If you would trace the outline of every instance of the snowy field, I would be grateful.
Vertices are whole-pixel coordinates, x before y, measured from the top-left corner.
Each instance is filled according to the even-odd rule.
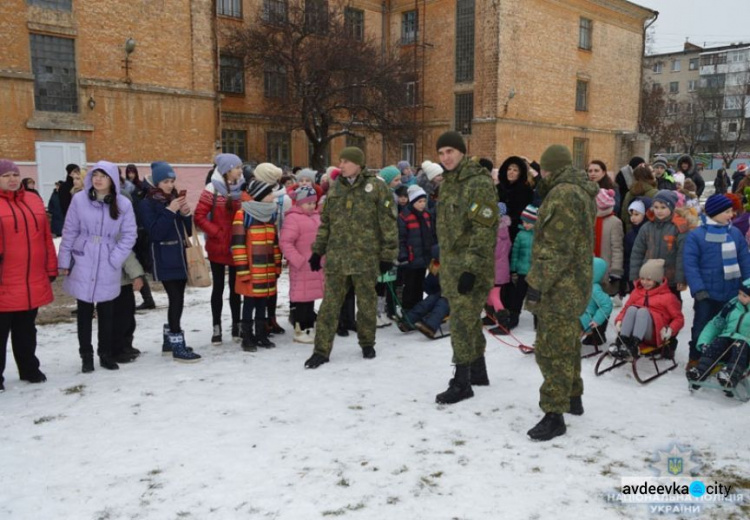
[[[684,373],[689,329],[681,331],[678,369],[645,386],[637,384],[627,366],[596,378],[593,358],[583,360],[585,414],[580,417],[565,416],[569,433],[548,443],[530,442],[525,433],[542,417],[537,405],[541,376],[533,358],[488,336],[487,355],[491,387],[475,387],[475,398],[452,406],[436,406],[434,396],[445,388],[452,371],[449,339],[430,341],[418,333],[403,335],[394,326],[378,330],[377,359],[363,360],[354,335],[336,339],[330,363],[316,370],[302,369],[313,348],[291,343],[291,331],[275,338],[278,348],[248,354],[226,339],[229,320],[225,304],[225,344],[211,347],[210,289],[190,289],[183,323],[188,341],[205,359],[197,365],[178,364],[160,354],[162,324],[166,319],[165,307],[139,315],[135,346],[145,352],[137,361],[111,373],[97,366],[94,374],[81,374],[74,323],[40,327],[38,353],[49,382],[37,386],[20,382],[9,350],[5,393],[0,395],[0,519],[223,519],[262,518],[302,520],[335,517],[351,519],[585,519],[679,517],[653,514],[646,505],[621,505],[606,498],[620,489],[620,477],[654,476],[654,455],[676,443],[692,451],[692,461],[701,464],[700,477],[750,491],[750,436],[747,431],[750,407],[713,390],[689,394]],[[750,499],[742,506],[709,507],[685,518],[749,518]],[[526,343],[533,343],[532,317],[524,312],[517,336]],[[287,277],[281,279],[280,322],[287,327]],[[684,303],[687,324],[692,321],[691,299]],[[157,292],[157,303],[164,306],[166,295]]]

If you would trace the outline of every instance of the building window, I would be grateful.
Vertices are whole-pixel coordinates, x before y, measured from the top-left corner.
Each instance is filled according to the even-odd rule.
[[[738,125],[736,122],[732,122],[728,124],[728,131],[731,133],[736,133],[738,129]]]
[[[349,134],[347,134],[346,139],[346,147],[356,147],[366,152],[366,138],[362,136],[358,136]]]
[[[406,106],[416,106],[418,103],[418,86],[417,82],[412,81],[406,83]]]
[[[72,9],[72,0],[27,0],[29,5],[35,5],[40,7],[58,10],[71,11]]]
[[[667,114],[669,115],[673,115],[677,113],[677,103],[673,101],[668,103],[667,108]]]
[[[588,111],[588,82],[583,80],[577,80],[576,87],[576,111]]]
[[[688,90],[689,92],[693,92],[697,90],[698,80],[689,80],[688,83]]]
[[[217,14],[225,16],[238,18],[242,18],[242,0],[217,0]]]
[[[655,92],[660,91],[662,88],[661,84],[657,82],[654,82],[652,85],[652,91]]]
[[[267,144],[267,161],[280,167],[285,166],[289,166],[291,163],[290,149],[291,151],[291,141],[289,133],[275,132],[267,132],[266,136]]]
[[[236,155],[244,161],[247,155],[247,150],[246,146],[247,140],[247,133],[243,130],[222,130],[222,153],[231,153]]]
[[[694,110],[694,104],[692,103],[687,103],[686,106],[686,112],[689,114],[693,114]]]
[[[326,165],[331,165],[331,160],[330,143],[325,149],[323,155],[323,163]],[[313,157],[314,151],[313,147],[312,142],[308,140],[308,151],[309,165],[314,163]]]
[[[356,9],[349,7],[345,7],[345,26],[349,36],[358,41],[364,41],[364,10]]]
[[[401,160],[407,161],[411,165],[415,164],[416,160],[415,151],[416,153],[416,148],[414,143],[401,143]]]
[[[577,169],[584,169],[588,163],[588,139],[582,138],[573,138],[573,166]]]
[[[328,24],[328,0],[305,0],[305,29],[309,32],[320,34],[327,32]]]
[[[415,10],[402,13],[401,38],[401,43],[404,44],[416,43],[418,38],[418,12]]]
[[[287,23],[287,10],[288,12],[287,0],[263,0],[263,21],[274,24]]]
[[[592,32],[593,24],[592,20],[585,18],[581,17],[579,24],[579,49],[590,50],[592,49]]]
[[[220,55],[220,92],[244,94],[244,69],[242,59],[232,56]]]
[[[671,63],[671,71],[674,72],[680,72],[681,70],[681,60],[677,59],[673,59]]]
[[[286,70],[284,66],[270,63],[267,63],[264,72],[264,96],[267,98],[286,98],[287,90],[287,83]]]
[[[663,65],[663,63],[661,62],[654,62],[653,67],[653,69],[652,69],[654,73],[658,74],[662,73]]]
[[[680,93],[679,92],[679,82],[675,81],[676,82],[670,82],[669,86],[669,90],[670,94]]]
[[[697,58],[693,58],[689,60],[689,70],[693,71],[694,70],[698,70],[699,64],[699,59]]]
[[[473,92],[468,92],[470,93],[455,94],[455,129],[461,133],[467,135],[471,134],[472,129],[471,127],[473,116]]]
[[[719,65],[727,63],[727,53],[721,53],[719,54],[713,54],[709,55],[701,56],[700,61],[700,65],[704,66],[713,65]]]
[[[456,66],[455,78],[456,82],[462,82],[473,81],[474,77],[474,59],[475,37],[475,0],[457,0],[456,7],[456,38],[455,61]]]
[[[78,100],[74,40],[65,38],[36,34],[30,34],[32,71],[34,75],[34,97],[36,110],[45,111],[68,112],[78,112]]]

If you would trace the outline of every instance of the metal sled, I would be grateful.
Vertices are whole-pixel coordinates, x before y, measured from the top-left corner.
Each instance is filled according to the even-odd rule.
[[[614,358],[608,351],[599,358],[595,366],[595,374],[599,376],[627,363],[631,364],[634,377],[640,384],[645,384],[678,367],[673,354],[677,344],[676,339],[672,338],[658,346],[649,346],[643,343],[639,346],[640,356],[631,360]]]
[[[750,401],[750,370],[745,372],[737,385],[733,388],[728,388],[721,385],[716,378],[715,374],[719,371],[720,367],[717,367],[705,381],[688,381],[688,387],[691,394],[703,388],[719,390],[725,393],[728,397],[732,397],[742,402],[746,402]]]

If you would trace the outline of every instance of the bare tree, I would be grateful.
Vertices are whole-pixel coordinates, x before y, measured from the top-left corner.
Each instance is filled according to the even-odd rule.
[[[657,84],[652,85],[643,85],[642,90],[642,111],[639,123],[639,131],[650,136],[653,150],[657,152],[666,152],[672,144],[679,140],[679,129],[675,120],[678,110],[678,106],[673,99],[666,95],[663,88]]]
[[[379,43],[367,38],[338,7],[329,8],[327,1],[291,0],[283,8],[273,11],[260,11],[255,25],[228,33],[225,41],[231,42],[226,50],[243,59],[248,69],[264,81],[266,109],[278,125],[303,130],[312,146],[310,165],[321,171],[325,166],[325,151],[334,138],[344,135],[359,137],[371,132],[379,133],[386,141],[396,141],[415,132],[411,106],[407,106],[406,82],[414,80],[415,69],[412,52],[386,52]]]

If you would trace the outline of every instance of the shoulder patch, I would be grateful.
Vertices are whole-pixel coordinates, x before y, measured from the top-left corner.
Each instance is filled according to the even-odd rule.
[[[498,220],[498,210],[496,206],[491,206],[484,204],[472,203],[469,209],[469,218],[481,225],[489,227],[495,225]]]

